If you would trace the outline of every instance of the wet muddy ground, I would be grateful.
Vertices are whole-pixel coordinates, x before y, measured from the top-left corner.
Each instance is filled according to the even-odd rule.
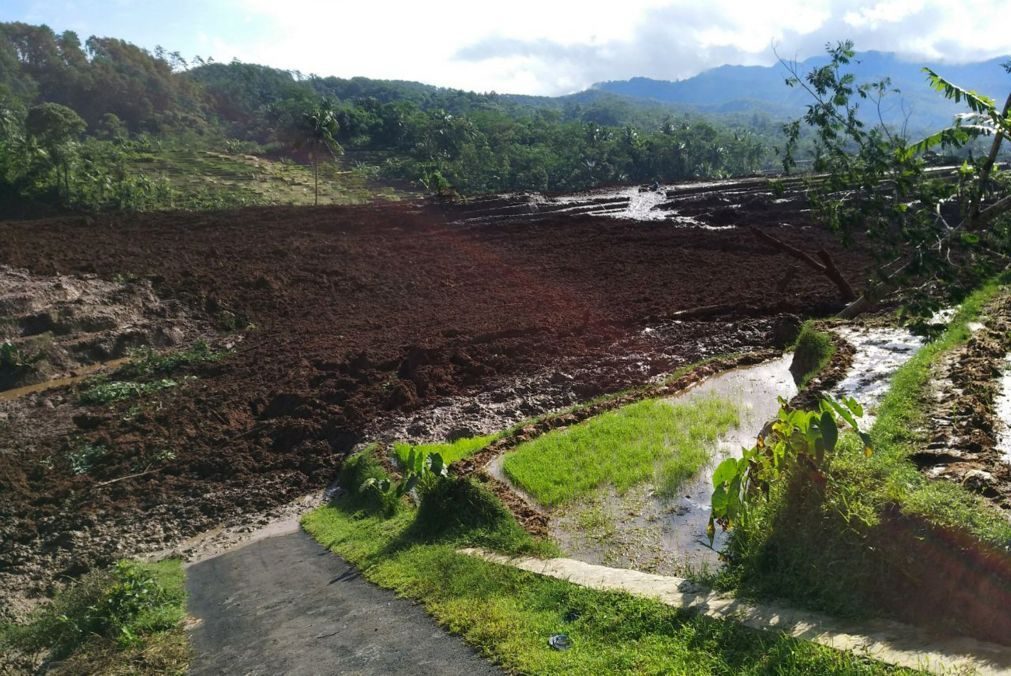
[[[501,220],[475,216],[473,207],[390,206],[345,208],[263,209],[196,214],[172,213],[0,223],[0,263],[16,283],[4,293],[37,297],[29,289],[85,288],[77,302],[56,297],[54,311],[27,309],[4,315],[14,340],[32,338],[26,317],[48,316],[56,347],[47,375],[66,375],[83,363],[117,356],[116,337],[139,326],[148,344],[169,348],[158,327],[181,329],[180,346],[205,333],[233,345],[226,359],[185,370],[183,385],[112,405],[81,405],[77,383],[0,403],[0,608],[6,617],[23,611],[16,601],[46,595],[56,583],[126,554],[168,549],[200,532],[266,513],[329,484],[342,458],[355,444],[373,438],[438,439],[458,428],[482,432],[525,417],[649,381],[686,362],[715,354],[759,349],[780,341],[784,315],[826,314],[840,307],[833,286],[818,275],[789,275],[791,260],[740,229],[704,229],[666,220],[640,222],[574,213]],[[810,227],[799,208],[754,195],[735,207],[711,187],[686,197],[684,213],[712,225],[757,224],[785,241],[832,250],[845,274],[857,279],[869,262],[858,252],[843,253],[829,234]],[[72,349],[88,327],[64,324],[91,316],[109,318],[103,354]],[[69,459],[99,447],[102,457],[80,473]]]
[[[929,445],[914,456],[914,460],[929,476],[954,481],[994,501],[1011,514],[1011,470],[1006,449],[1008,373],[1008,355],[1011,350],[1011,295],[1006,293],[999,296],[985,308],[981,321],[970,327],[973,335],[964,346],[953,351],[940,361],[933,378],[933,412],[928,424]]]

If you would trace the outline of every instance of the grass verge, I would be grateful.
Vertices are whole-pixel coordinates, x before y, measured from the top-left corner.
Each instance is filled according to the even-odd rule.
[[[829,362],[837,350],[830,334],[816,329],[809,320],[803,324],[794,347],[794,357],[790,370],[799,389],[803,389],[813,377],[819,373]]]
[[[866,459],[854,434],[845,434],[829,464],[823,486],[801,482],[797,477],[779,482],[770,496],[731,537],[728,549],[731,564],[719,583],[751,595],[784,597],[806,606],[854,616],[882,612],[916,622],[937,623],[984,638],[997,624],[987,619],[987,597],[956,604],[952,599],[967,588],[960,576],[970,577],[980,590],[992,584],[1004,590],[1003,572],[1011,542],[1011,524],[991,503],[955,483],[927,478],[908,458],[925,443],[930,403],[930,380],[935,362],[949,351],[965,343],[971,334],[968,324],[978,318],[984,306],[1001,290],[996,281],[967,297],[944,333],[923,348],[895,374],[871,432],[874,454]]]
[[[180,560],[170,559],[155,563],[142,563],[123,560],[110,570],[91,572],[58,594],[51,603],[37,610],[25,624],[0,627],[0,649],[26,656],[41,656],[49,665],[50,672],[73,674],[185,674],[189,664],[189,645],[182,623],[185,613],[184,574]]]
[[[556,506],[587,494],[609,483],[620,492],[653,477],[660,495],[674,495],[685,481],[702,469],[711,457],[715,440],[738,423],[738,414],[731,403],[713,398],[705,398],[682,404],[672,404],[657,400],[645,400],[595,417],[571,427],[550,432],[521,445],[504,457],[504,470],[508,477],[546,506]]]
[[[363,508],[351,491],[338,503],[318,509],[304,517],[303,526],[320,542],[359,568],[367,579],[420,603],[438,622],[511,672],[533,674],[644,673],[753,674],[861,674],[908,673],[777,634],[756,632],[733,624],[690,615],[656,602],[618,593],[601,592],[456,554],[458,546],[489,546],[508,553],[551,553],[551,546],[531,539],[485,490],[462,480],[445,480],[440,493],[426,493],[418,511],[402,505],[390,519]],[[562,653],[547,646],[550,635],[567,633],[574,647]],[[469,509],[466,523],[457,520],[466,504],[459,499],[461,494],[485,506],[479,510]]]

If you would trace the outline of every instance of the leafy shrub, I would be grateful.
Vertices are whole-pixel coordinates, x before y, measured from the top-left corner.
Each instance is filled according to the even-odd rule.
[[[385,475],[381,478],[375,477],[368,477],[359,485],[359,492],[365,493],[372,492],[381,494],[384,503],[398,504],[403,497],[418,487],[426,488],[439,478],[447,476],[447,466],[440,455],[436,453],[425,454],[412,448],[404,465],[404,474],[400,481],[394,482]]]
[[[384,491],[373,489],[372,485],[390,481],[388,475],[377,460],[375,445],[370,445],[361,451],[347,458],[342,465],[338,477],[338,484],[346,490],[344,499],[349,506],[371,512],[377,512],[391,517],[400,507],[400,498],[389,491]]]
[[[138,645],[146,636],[175,628],[184,616],[184,595],[181,569],[177,561],[168,561],[155,564],[144,564],[122,560],[112,570],[89,573],[59,594],[51,604],[38,610],[27,624],[8,627],[0,644],[25,652],[49,651],[51,659],[62,659],[72,654],[94,637],[112,640],[122,649]]]
[[[747,519],[754,503],[767,499],[772,486],[794,469],[806,470],[813,481],[824,483],[825,477],[823,471],[827,455],[834,451],[839,438],[840,422],[848,423],[863,441],[866,455],[870,454],[870,438],[860,430],[855,418],[863,416],[863,409],[855,399],[847,398],[839,402],[827,397],[822,399],[818,410],[791,410],[786,401],[780,398],[781,407],[769,433],[761,435],[753,448],[744,450],[740,458],[730,457],[722,462],[713,473],[714,491],[711,500],[712,507],[707,532],[711,543],[715,535],[715,525],[719,524],[726,530]]]

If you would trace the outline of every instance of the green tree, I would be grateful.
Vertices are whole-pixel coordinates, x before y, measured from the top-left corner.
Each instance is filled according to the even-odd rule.
[[[821,219],[848,243],[858,238],[868,241],[878,263],[862,294],[840,314],[849,318],[869,309],[886,294],[912,287],[935,291],[905,298],[910,309],[922,313],[935,309],[940,302],[951,302],[1007,263],[1006,252],[1010,244],[1008,219],[1003,218],[1011,208],[1011,188],[995,161],[1004,138],[1011,133],[1011,95],[1001,110],[993,100],[953,84],[929,69],[923,69],[932,86],[952,101],[965,103],[970,112],[957,118],[953,125],[913,144],[898,131],[860,110],[863,102],[880,109],[882,99],[894,91],[888,79],[859,85],[845,67],[856,57],[851,41],[828,47],[830,62],[802,76],[789,64],[792,75],[786,84],[806,90],[813,100],[802,119],[786,125],[788,141],[783,154],[784,169],[794,169],[802,124],[812,129],[814,177],[808,182],[808,195]],[[982,135],[993,136],[990,152],[979,158],[968,157],[954,176],[930,170],[927,157],[934,147],[959,150]]]
[[[44,103],[31,107],[28,111],[25,123],[26,131],[45,152],[53,169],[57,171],[57,184],[62,173],[63,199],[68,202],[70,197],[69,180],[70,168],[77,150],[77,140],[87,127],[83,119],[71,109],[57,103]]]
[[[318,205],[319,191],[319,164],[322,159],[329,158],[334,159],[343,151],[337,140],[339,129],[336,113],[333,106],[328,100],[324,99],[302,114],[295,132],[295,145],[296,149],[307,151],[313,168],[314,186],[314,204]]]

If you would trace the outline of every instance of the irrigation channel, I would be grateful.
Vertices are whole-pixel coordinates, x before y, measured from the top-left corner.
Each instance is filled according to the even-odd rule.
[[[594,565],[607,565],[667,575],[679,575],[707,570],[720,566],[719,553],[727,536],[719,530],[712,545],[706,535],[713,487],[710,478],[714,469],[722,460],[752,446],[765,424],[776,417],[780,398],[789,400],[799,392],[789,369],[793,358],[790,353],[763,363],[722,372],[667,400],[674,405],[714,396],[732,403],[739,414],[739,424],[719,440],[709,464],[683,487],[676,499],[662,498],[646,483],[620,494],[612,488],[599,489],[593,496],[552,510],[548,531],[570,557]],[[853,396],[866,408],[861,427],[869,429],[892,375],[922,347],[923,339],[900,327],[860,327],[833,328],[838,336],[852,345],[855,351],[849,373],[828,393],[836,397]],[[484,471],[501,481],[509,482],[502,468],[503,454],[490,460]],[[510,486],[525,500],[535,504],[535,500],[516,486]]]

